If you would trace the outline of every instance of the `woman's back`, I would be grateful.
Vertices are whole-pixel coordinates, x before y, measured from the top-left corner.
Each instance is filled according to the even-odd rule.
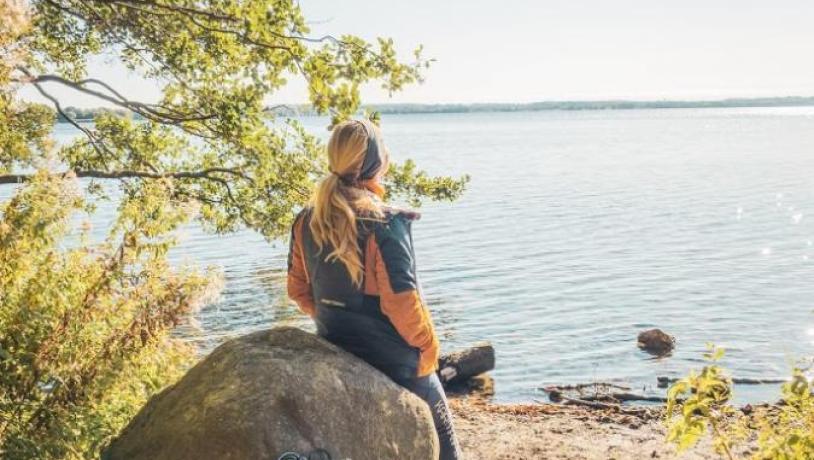
[[[289,291],[302,292],[310,288],[314,306],[313,315],[319,335],[364,359],[398,382],[419,375],[420,347],[408,344],[400,330],[408,337],[428,335],[432,328],[429,316],[421,304],[410,227],[415,214],[393,211],[386,211],[380,219],[357,219],[358,243],[362,253],[363,277],[360,286],[353,282],[345,265],[340,260],[324,257],[333,250],[329,247],[320,248],[314,240],[309,224],[312,210],[308,207],[298,215],[292,233],[289,269],[305,276],[289,276]],[[416,324],[408,319],[412,317],[410,310],[416,309],[416,300],[422,308],[415,312],[424,319]],[[431,342],[435,337],[424,337]]]

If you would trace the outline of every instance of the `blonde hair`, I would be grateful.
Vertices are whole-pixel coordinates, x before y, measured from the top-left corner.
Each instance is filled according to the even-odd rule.
[[[358,243],[357,214],[375,218],[382,217],[381,202],[371,194],[360,188],[363,184],[349,182],[342,178],[356,178],[360,172],[367,150],[370,133],[373,133],[374,141],[381,138],[378,127],[367,121],[356,121],[352,120],[343,122],[335,126],[327,146],[327,152],[331,173],[320,182],[311,200],[312,214],[309,225],[311,232],[320,252],[327,247],[332,251],[326,255],[325,261],[341,261],[345,266],[354,284],[360,286],[363,279],[364,268],[361,259],[361,249]],[[387,167],[387,156],[383,145],[379,145],[382,156],[382,166],[376,176],[383,174]]]

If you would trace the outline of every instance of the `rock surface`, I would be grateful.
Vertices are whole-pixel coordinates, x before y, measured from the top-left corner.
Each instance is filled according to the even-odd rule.
[[[675,338],[658,329],[651,329],[640,333],[637,338],[638,346],[642,349],[652,354],[659,355],[664,355],[672,351],[675,345]]]
[[[425,403],[364,362],[315,336],[295,328],[278,328],[247,335],[224,343],[188,372],[179,382],[152,398],[103,454],[103,459],[115,460],[122,459],[135,460],[276,459],[286,451],[308,453],[320,448],[327,450],[332,459],[436,459],[438,454],[438,444],[429,410]]]

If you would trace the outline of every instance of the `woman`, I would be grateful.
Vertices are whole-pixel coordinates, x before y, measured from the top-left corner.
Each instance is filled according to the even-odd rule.
[[[441,448],[441,460],[460,458],[443,388],[435,373],[439,355],[439,343],[428,311],[423,303],[417,278],[410,226],[418,214],[384,207],[381,201],[384,191],[379,181],[388,168],[388,158],[378,127],[367,121],[348,121],[335,126],[327,150],[331,174],[322,180],[309,206],[298,215],[293,226],[288,265],[288,295],[315,321],[319,335],[363,359],[426,401],[431,409]]]

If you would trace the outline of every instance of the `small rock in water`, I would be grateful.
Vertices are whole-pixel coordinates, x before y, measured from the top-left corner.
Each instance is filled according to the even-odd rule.
[[[658,329],[651,329],[640,333],[637,340],[639,348],[640,348],[649,353],[661,356],[666,354],[673,350],[675,343],[675,338]]]
[[[670,378],[665,376],[658,376],[657,379],[658,384],[657,385],[658,388],[667,388],[671,385],[669,384],[672,383]]]

